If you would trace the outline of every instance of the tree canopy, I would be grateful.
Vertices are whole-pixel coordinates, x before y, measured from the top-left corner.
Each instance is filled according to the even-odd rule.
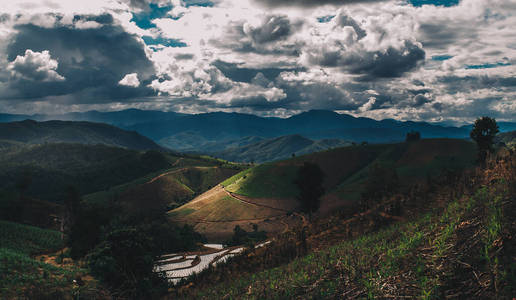
[[[480,162],[484,162],[489,152],[493,152],[493,145],[495,136],[499,132],[499,128],[497,124],[495,119],[485,116],[476,120],[473,127],[472,131],[470,133],[470,137],[477,143],[478,149],[478,158]]]
[[[310,214],[317,211],[319,208],[320,203],[319,199],[324,193],[324,189],[322,185],[325,176],[323,172],[320,167],[316,164],[308,162],[305,162],[303,166],[298,170],[298,176],[295,182],[298,187],[300,191],[298,198],[300,202],[302,211]]]

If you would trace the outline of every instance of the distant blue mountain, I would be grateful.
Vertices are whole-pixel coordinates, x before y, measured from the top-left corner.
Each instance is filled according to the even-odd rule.
[[[209,153],[219,152],[231,147],[242,146],[256,142],[260,140],[296,134],[312,140],[331,139],[338,139],[353,142],[385,143],[403,141],[407,132],[415,130],[420,132],[423,138],[469,138],[470,125],[459,127],[447,126],[423,122],[399,121],[388,119],[379,121],[367,118],[358,118],[348,115],[322,110],[313,110],[301,113],[288,118],[267,118],[249,114],[219,112],[196,114],[184,114],[172,112],[152,111],[130,109],[113,112],[102,112],[94,111],[56,115],[18,115],[0,114],[0,122],[6,122],[30,118],[41,121],[54,119],[65,120],[99,122],[106,123],[130,130],[136,131],[169,148],[182,151],[191,151]],[[501,132],[516,130],[516,123],[506,122],[499,122]]]

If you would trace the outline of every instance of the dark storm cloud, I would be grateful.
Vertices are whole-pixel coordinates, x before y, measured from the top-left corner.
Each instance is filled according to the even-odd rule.
[[[52,59],[58,61],[58,66],[55,71],[67,80],[56,82],[28,82],[23,79],[9,81],[11,88],[17,91],[19,98],[38,98],[42,97],[73,94],[82,103],[99,103],[108,102],[114,99],[122,99],[131,97],[152,95],[153,91],[145,86],[153,79],[154,69],[152,62],[146,57],[143,45],[137,41],[136,37],[126,32],[120,26],[108,25],[93,29],[76,29],[69,27],[64,27],[45,28],[30,24],[16,26],[17,34],[7,47],[8,60],[12,62],[19,56],[23,56],[27,49],[37,52],[48,51]],[[138,73],[138,77],[142,83],[140,88],[125,87],[117,84],[128,73]],[[96,19],[108,24],[111,22],[109,17],[100,16]]]
[[[516,88],[516,78],[512,77],[492,76],[455,76],[451,75],[449,76],[443,76],[438,78],[437,81],[442,84],[446,85],[446,91],[450,94],[454,94],[462,92],[465,90],[475,90],[488,88],[491,89]]]
[[[376,77],[383,77],[385,78],[402,76],[402,74],[415,68],[425,59],[425,51],[417,45],[407,40],[403,48],[397,49],[390,47],[384,51],[368,52],[350,52],[345,49],[331,50],[328,51],[323,49],[319,52],[310,52],[308,58],[310,63],[326,67],[340,67],[354,74],[361,74],[366,75],[361,80],[370,80]]]
[[[300,28],[304,25],[301,21],[291,22],[288,17],[281,15],[267,15],[262,20],[260,24],[256,27],[244,21],[232,22],[226,26],[224,36],[218,39],[209,40],[211,44],[218,48],[226,48],[236,52],[247,53],[254,53],[268,55],[276,55],[299,56],[300,53],[299,48],[301,46],[294,43],[288,43],[286,40]]]
[[[409,71],[415,68],[419,63],[425,59],[425,51],[411,42],[405,42],[405,47],[402,49],[389,48],[384,52],[369,53],[365,56],[363,61],[350,61],[349,68],[352,73],[361,74],[366,74],[373,77],[396,77],[400,76],[405,72]]]
[[[289,19],[285,16],[267,16],[262,25],[262,26],[255,28],[249,27],[248,30],[244,27],[244,31],[249,31],[245,33],[247,33],[255,43],[267,43],[280,40],[288,37],[291,33],[291,25]]]
[[[362,29],[356,21],[352,18],[344,14],[339,14],[337,17],[336,23],[340,26],[342,27],[347,26],[351,26],[355,31],[357,35],[358,40],[359,40],[366,36],[366,31]]]
[[[465,24],[464,25],[460,24],[432,23],[422,23],[419,28],[419,36],[418,40],[422,43],[425,48],[432,48],[445,50],[450,45],[463,41],[471,41],[478,42],[477,37],[476,29],[470,27]]]
[[[95,15],[75,15],[73,19],[74,23],[80,20],[89,21],[94,21],[100,24],[105,25],[109,25],[114,23],[114,19],[112,15],[105,13],[107,14]]]
[[[297,69],[275,68],[268,68],[256,69],[240,67],[237,63],[230,63],[218,60],[212,64],[220,70],[225,76],[234,81],[239,82],[244,82],[249,83],[260,73],[267,79],[270,81],[274,80],[281,72],[288,71],[296,71],[302,70],[301,68]]]

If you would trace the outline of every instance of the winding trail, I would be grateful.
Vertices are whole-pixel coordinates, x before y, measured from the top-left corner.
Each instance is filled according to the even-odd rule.
[[[245,199],[239,195],[226,190],[226,188],[222,186],[222,188],[226,194],[233,198],[242,202],[245,203],[256,206],[261,207],[267,208],[275,210],[284,211],[282,212],[287,212],[289,211],[284,209],[261,204],[260,204],[248,201],[250,200]]]

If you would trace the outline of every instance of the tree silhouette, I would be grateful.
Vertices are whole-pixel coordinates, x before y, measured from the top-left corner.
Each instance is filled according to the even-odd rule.
[[[420,132],[416,131],[411,131],[406,134],[406,142],[411,142],[420,140],[421,137]]]
[[[319,207],[320,203],[319,199],[324,193],[324,189],[322,185],[325,176],[323,172],[320,167],[316,164],[308,162],[305,162],[303,166],[298,170],[298,175],[295,183],[298,187],[300,191],[298,198],[300,202],[302,211],[309,214],[311,219],[311,214],[317,211]]]
[[[477,143],[478,149],[478,159],[481,163],[485,162],[488,153],[493,151],[493,145],[495,136],[499,132],[499,128],[497,124],[495,119],[485,116],[476,120],[473,127],[472,131],[470,133],[470,137]]]

